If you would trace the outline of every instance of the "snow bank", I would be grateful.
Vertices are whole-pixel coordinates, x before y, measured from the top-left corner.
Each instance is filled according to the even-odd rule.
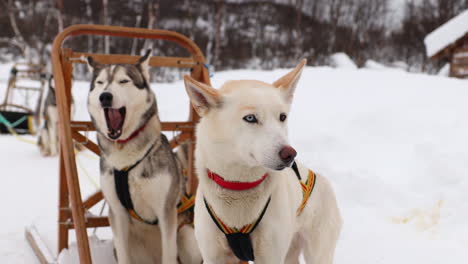
[[[409,67],[407,63],[403,61],[395,61],[389,64],[391,65],[391,66],[395,68],[401,69],[402,70],[407,71],[407,70]]]
[[[340,52],[341,53],[337,53],[333,54],[329,57],[331,66],[336,68],[351,69],[357,69],[357,66],[347,54]]]
[[[367,60],[364,65],[364,68],[376,70],[387,70],[390,69],[386,66],[376,61],[372,60]]]
[[[468,33],[468,10],[466,10],[450,20],[429,34],[425,37],[424,41],[426,48],[426,53],[428,57],[431,57],[439,52],[452,43],[453,43],[464,36]]]
[[[450,64],[448,63],[446,63],[437,73],[438,76],[443,76],[448,77],[450,74]]]
[[[400,64],[402,63],[397,62],[391,63],[390,65],[386,65],[373,60],[367,60],[364,65],[363,68],[371,70],[386,71],[396,71],[407,70],[403,67],[405,66]]]

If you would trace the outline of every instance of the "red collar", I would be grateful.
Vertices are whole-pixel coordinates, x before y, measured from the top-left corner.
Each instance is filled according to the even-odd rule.
[[[265,173],[262,177],[262,178],[253,182],[239,182],[227,181],[223,178],[217,174],[212,172],[208,169],[207,168],[207,172],[208,178],[212,179],[214,182],[223,188],[231,190],[240,191],[250,189],[255,187],[262,183],[266,178],[268,175],[268,173]]]
[[[146,122],[145,124],[135,131],[126,139],[120,140],[115,141],[120,144],[124,144],[131,140],[132,139],[138,136],[139,133],[143,131],[147,124]]]

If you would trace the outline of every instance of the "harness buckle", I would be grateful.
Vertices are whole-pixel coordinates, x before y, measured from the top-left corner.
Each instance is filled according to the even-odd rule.
[[[125,145],[120,143],[117,141],[118,140],[114,141],[114,145],[118,150],[122,150],[124,146]]]

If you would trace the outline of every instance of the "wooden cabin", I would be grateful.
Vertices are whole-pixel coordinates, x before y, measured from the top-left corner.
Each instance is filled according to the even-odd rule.
[[[445,23],[425,37],[426,55],[432,59],[438,59],[447,60],[450,64],[450,76],[461,78],[468,78],[468,10],[465,11]]]

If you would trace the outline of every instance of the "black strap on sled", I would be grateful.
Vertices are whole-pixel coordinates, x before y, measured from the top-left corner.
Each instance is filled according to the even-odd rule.
[[[138,215],[134,209],[134,207],[129,190],[128,176],[129,172],[148,156],[156,144],[154,143],[148,150],[143,157],[134,164],[121,170],[113,169],[114,175],[115,187],[117,195],[122,205],[129,213],[132,217],[140,221],[150,225],[156,225],[159,223],[157,218],[153,221],[148,221],[142,218]]]
[[[212,219],[216,225],[225,235],[229,245],[234,254],[238,258],[242,261],[254,261],[254,252],[252,244],[250,235],[255,229],[262,219],[269,205],[272,196],[270,196],[260,215],[255,222],[250,224],[246,225],[239,229],[226,226],[223,221],[219,218],[204,197],[204,202],[207,209]]]
[[[0,134],[9,134],[7,133],[16,134],[34,134],[32,119],[33,115],[30,113],[19,112],[9,111],[0,111]]]

